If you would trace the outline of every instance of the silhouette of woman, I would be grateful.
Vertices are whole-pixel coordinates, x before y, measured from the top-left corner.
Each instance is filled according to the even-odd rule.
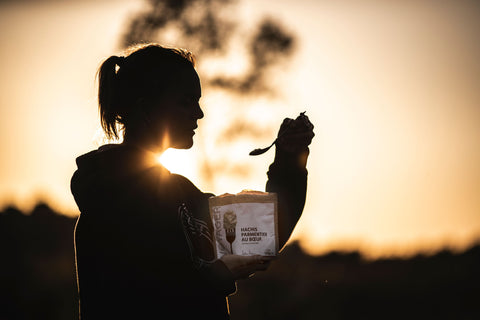
[[[123,131],[124,139],[121,144],[108,144],[77,158],[77,169],[72,177],[71,189],[81,213],[75,228],[75,245],[77,280],[80,300],[80,316],[82,320],[99,319],[148,319],[169,317],[177,319],[207,318],[212,319],[229,319],[227,296],[236,291],[235,281],[267,268],[271,258],[258,256],[248,257],[229,255],[215,260],[212,242],[212,225],[208,210],[208,198],[213,194],[203,193],[186,178],[169,172],[156,161],[156,155],[170,147],[186,149],[191,147],[197,123],[204,115],[199,105],[201,90],[199,78],[194,68],[195,62],[191,53],[182,49],[166,48],[154,43],[130,48],[125,56],[112,56],[105,60],[99,69],[99,108],[102,128],[108,137],[119,137]],[[306,119],[285,119],[279,132],[289,129],[277,142],[275,160],[269,168],[267,191],[279,193],[279,218],[280,248],[287,241],[302,212],[305,200],[307,172],[305,168],[309,145],[313,136],[313,125]]]

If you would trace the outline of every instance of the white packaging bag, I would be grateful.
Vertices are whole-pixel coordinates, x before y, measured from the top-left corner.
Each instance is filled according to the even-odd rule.
[[[248,256],[252,255],[275,256],[278,252],[278,229],[277,206],[277,195],[274,193],[270,193],[255,191],[243,191],[237,194],[224,194],[220,196],[209,198],[209,205],[212,222],[214,227],[215,249],[216,257],[220,259],[223,255],[232,254]]]

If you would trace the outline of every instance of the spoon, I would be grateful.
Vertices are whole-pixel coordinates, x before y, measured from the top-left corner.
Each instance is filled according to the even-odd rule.
[[[275,145],[278,140],[278,136],[269,147],[263,148],[258,148],[253,150],[248,154],[251,156],[261,155],[262,154],[266,152],[274,145]]]
[[[288,130],[291,127],[289,126],[272,142],[272,144],[265,148],[258,148],[253,150],[248,154],[251,156],[261,155],[262,154],[268,151],[271,147],[277,143],[278,139],[282,137]],[[301,116],[305,114],[305,112],[303,112],[299,115]]]

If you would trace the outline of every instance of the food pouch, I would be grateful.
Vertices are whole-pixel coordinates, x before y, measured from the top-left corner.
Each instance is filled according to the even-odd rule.
[[[215,249],[216,257],[220,259],[223,255],[232,254],[248,256],[253,255],[274,256],[278,253],[277,194],[257,191],[245,190],[236,194],[225,194],[215,197],[209,198],[209,206],[212,222],[214,227]]]

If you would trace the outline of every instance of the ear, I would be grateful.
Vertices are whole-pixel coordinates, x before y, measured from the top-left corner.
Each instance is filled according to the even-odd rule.
[[[141,125],[142,123],[146,125],[149,125],[151,121],[148,111],[148,104],[147,99],[143,98],[139,98],[135,101],[134,108],[135,109],[132,113],[131,117],[137,125]]]

